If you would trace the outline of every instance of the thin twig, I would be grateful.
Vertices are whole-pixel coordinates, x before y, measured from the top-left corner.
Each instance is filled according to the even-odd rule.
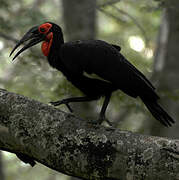
[[[12,37],[3,33],[4,32],[0,32],[0,37],[1,37],[7,40],[12,41],[16,43],[18,42],[18,39]]]
[[[115,0],[111,1],[113,0],[109,0],[106,2],[98,5],[97,8],[101,8],[107,6],[115,4],[121,1],[119,0]]]
[[[131,19],[134,23],[139,29],[143,35],[147,43],[149,40],[149,39],[146,34],[146,31],[144,29],[136,19],[131,15],[123,10],[120,9],[113,5],[111,5],[112,7],[120,13],[126,16]]]
[[[113,18],[119,22],[125,23],[124,22],[124,20],[123,20],[117,16],[116,16],[111,13],[106,11],[99,7],[97,7],[97,9],[106,15]]]

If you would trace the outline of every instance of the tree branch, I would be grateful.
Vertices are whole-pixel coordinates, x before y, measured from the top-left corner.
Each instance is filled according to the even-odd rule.
[[[179,170],[179,141],[160,137],[146,136],[117,129],[93,125],[86,121],[76,117],[71,114],[63,112],[53,107],[19,95],[4,90],[0,90],[0,149],[16,153],[21,153],[28,156],[45,165],[60,172],[73,176],[80,177],[84,179],[117,180],[126,179],[149,180],[154,179],[158,180],[169,179],[177,179]]]
[[[141,32],[146,42],[147,44],[149,40],[149,39],[144,28],[140,24],[137,20],[138,19],[136,19],[131,15],[123,10],[119,9],[119,8],[112,4],[108,4],[121,14],[125,15],[126,16],[131,20],[133,21],[133,22],[138,28]],[[118,22],[120,22],[124,23],[124,21],[121,17],[120,19],[120,16],[113,15],[113,13],[111,13],[103,9],[103,6],[97,6],[96,8],[103,13],[110,17],[114,19]],[[106,3],[105,5],[107,5]]]
[[[121,1],[119,0],[107,0],[109,1],[105,1],[105,2],[98,5],[97,7],[100,8],[107,6],[116,4],[117,3]]]
[[[0,37],[4,38],[5,39],[13,42],[16,43],[18,42],[18,39],[14,38],[11,36],[4,34],[6,33],[0,32]]]
[[[123,10],[116,7],[117,6],[112,5],[112,7],[120,13],[126,16],[133,21],[134,24],[136,25],[143,35],[143,37],[144,37],[146,42],[150,41],[149,40],[149,38],[148,38],[145,30],[141,24],[136,20],[138,19],[136,19],[131,15]]]
[[[103,8],[97,7],[97,9],[106,15],[114,19],[118,22],[123,22],[124,24],[124,20],[121,18],[112,14],[112,13],[105,11]]]

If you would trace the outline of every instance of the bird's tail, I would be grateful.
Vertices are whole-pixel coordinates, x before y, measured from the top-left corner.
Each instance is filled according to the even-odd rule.
[[[141,97],[142,100],[146,106],[153,116],[165,126],[167,127],[172,126],[172,123],[176,123],[175,122],[162,107],[158,104],[156,100],[152,101],[148,99],[146,101],[146,99]]]

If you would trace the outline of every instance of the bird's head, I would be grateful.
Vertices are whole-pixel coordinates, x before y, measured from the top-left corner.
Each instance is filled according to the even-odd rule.
[[[16,49],[22,44],[27,41],[29,41],[28,43],[24,45],[24,47],[17,52],[13,59],[13,60],[21,53],[27,49],[43,41],[41,48],[44,55],[47,56],[48,56],[52,45],[54,36],[58,35],[57,34],[61,36],[62,42],[63,44],[63,36],[61,30],[61,28],[57,25],[53,23],[49,22],[47,22],[38,26],[32,27],[22,38],[15,46],[11,52],[10,55],[11,56]]]

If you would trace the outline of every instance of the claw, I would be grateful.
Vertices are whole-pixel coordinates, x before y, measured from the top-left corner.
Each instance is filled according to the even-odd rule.
[[[50,104],[54,106],[58,106],[57,102],[49,102]]]
[[[100,124],[104,121],[105,121],[109,124],[108,125],[112,126],[112,124],[109,120],[104,117],[106,116],[100,116],[98,119],[97,123]]]
[[[113,126],[113,124],[107,119],[104,120],[109,124],[107,125]]]
[[[73,112],[73,111],[69,104],[67,103],[65,104],[71,113]]]
[[[66,102],[63,100],[59,101],[51,102],[49,103],[52,104],[54,106],[58,106],[62,104],[65,104],[67,108],[68,108],[71,113],[73,112],[73,111],[69,104],[67,103],[69,102]]]

